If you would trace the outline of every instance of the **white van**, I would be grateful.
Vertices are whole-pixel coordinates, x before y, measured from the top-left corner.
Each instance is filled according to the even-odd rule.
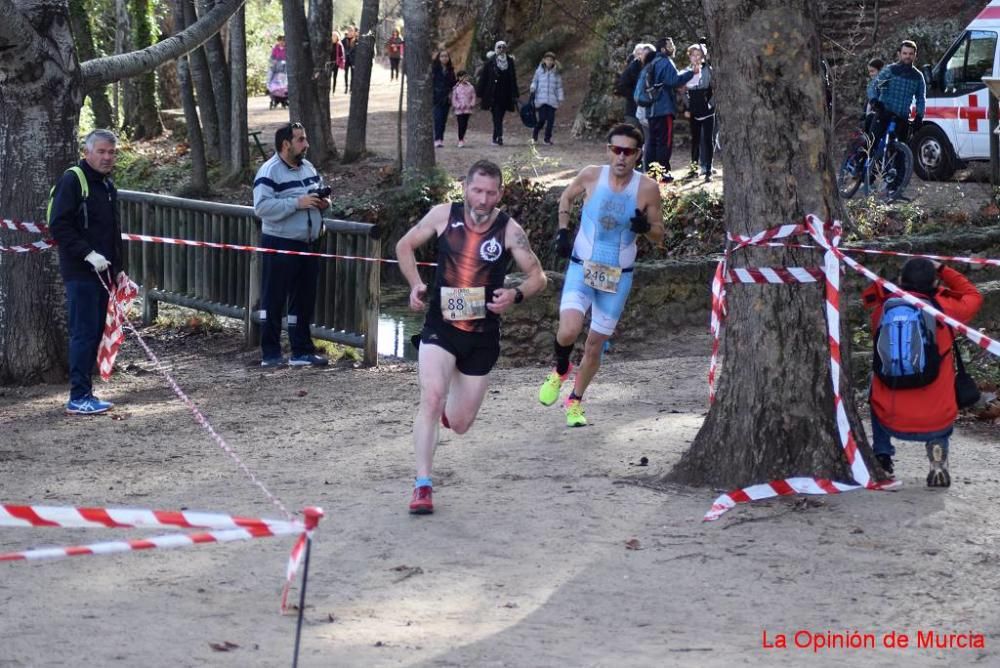
[[[1000,0],[993,0],[974,19],[934,67],[924,65],[924,75],[927,83],[926,108],[922,125],[912,136],[909,144],[913,152],[915,172],[925,180],[946,180],[967,161],[989,160],[989,128],[988,115],[989,93],[981,78],[1000,76],[997,47],[1000,30]]]

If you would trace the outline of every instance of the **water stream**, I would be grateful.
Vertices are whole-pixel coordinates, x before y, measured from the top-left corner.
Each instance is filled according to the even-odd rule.
[[[408,306],[409,288],[405,286],[383,286],[380,297],[381,307],[379,316],[378,343],[378,354],[385,356],[393,356],[409,360],[416,360],[417,352],[410,341],[410,337],[420,331],[424,317],[424,313],[411,311]]]

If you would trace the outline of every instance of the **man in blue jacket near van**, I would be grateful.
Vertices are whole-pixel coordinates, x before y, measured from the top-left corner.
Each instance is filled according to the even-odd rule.
[[[694,75],[694,71],[689,70],[680,74],[671,58],[675,52],[675,46],[672,38],[666,37],[656,41],[657,56],[643,71],[636,86],[635,97],[639,99],[640,87],[646,88],[647,80],[651,81],[656,90],[655,97],[647,113],[649,131],[646,140],[644,162],[647,172],[653,163],[658,163],[664,171],[660,178],[661,182],[668,183],[673,181],[670,164],[673,145],[673,123],[676,112],[674,89],[687,83]]]

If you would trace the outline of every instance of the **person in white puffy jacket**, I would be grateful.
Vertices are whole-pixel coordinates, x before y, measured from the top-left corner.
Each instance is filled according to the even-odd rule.
[[[539,134],[544,126],[544,144],[551,145],[556,110],[564,100],[564,91],[560,65],[556,59],[554,52],[546,52],[536,70],[529,89],[534,98],[534,104],[537,110],[537,123],[533,131],[533,141],[537,142]]]

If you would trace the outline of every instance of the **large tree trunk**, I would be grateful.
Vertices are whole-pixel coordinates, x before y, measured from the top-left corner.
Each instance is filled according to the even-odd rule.
[[[301,122],[304,126],[310,143],[308,157],[315,165],[323,165],[337,157],[328,117],[323,119],[313,76],[315,70],[312,54],[313,50],[311,45],[306,17],[301,0],[283,0],[283,17],[285,28],[290,114],[293,121]]]
[[[177,70],[182,104],[192,165],[192,169],[189,187],[189,194],[196,195],[208,192],[206,149],[192,84],[189,57],[187,53],[177,59]],[[176,30],[180,31],[187,27],[184,4],[185,0],[175,0],[172,7]]]
[[[54,6],[41,0],[23,0],[12,6],[0,4],[0,71],[6,76],[0,76],[0,215],[5,218],[43,222],[48,191],[65,169],[78,161],[77,123],[82,97],[78,63],[75,56],[67,5]],[[63,305],[63,291],[54,251],[26,254],[0,254],[0,384],[63,381],[67,364],[67,335]],[[0,233],[4,245],[38,241],[37,234]],[[33,48],[21,48],[35,32],[35,26],[45,31]]]
[[[433,80],[432,71],[432,56],[434,48],[435,26],[434,14],[435,6],[431,0],[403,0],[402,9],[407,32],[406,56],[404,63],[407,81],[407,142],[404,163],[404,178],[411,178],[425,174],[435,167],[435,158],[433,142],[433,122],[432,99]]]
[[[801,222],[806,213],[842,218],[828,151],[829,137],[815,3],[810,0],[703,0],[713,43],[728,45],[713,52],[716,100],[726,116],[722,154],[725,169],[726,230],[746,236],[780,224]],[[830,376],[830,349],[826,329],[823,283],[780,285],[733,284],[729,285],[724,354],[716,398],[697,437],[669,477],[685,483],[732,487],[797,475],[850,479],[850,472],[838,438]],[[734,255],[732,266],[821,266],[823,257],[818,251],[778,248],[762,248]],[[845,371],[839,381],[849,421],[856,436],[863,434],[852,400],[848,364],[850,336],[840,336]],[[867,447],[862,444],[866,459],[871,460]]]
[[[149,71],[125,81],[125,98],[123,126],[127,134],[133,139],[142,140],[160,135],[162,131],[156,100],[156,76],[154,71]],[[131,50],[139,50],[149,47],[154,43],[152,10],[150,0],[129,0],[129,26]]]
[[[231,96],[230,71],[220,34],[216,33],[205,42],[205,49],[218,121],[219,137],[219,158],[224,168],[229,168],[230,159],[231,131]],[[215,4],[215,0],[200,0],[199,15],[203,16],[209,12]]]
[[[366,139],[368,108],[371,76],[373,63],[375,38],[374,34],[379,6],[379,0],[363,0],[360,31],[361,35],[355,49],[352,85],[352,93],[350,98],[348,123],[343,158],[343,162],[352,162],[362,157],[366,152]]]
[[[310,39],[311,55],[314,68],[313,77],[313,85],[317,99],[319,115],[328,128],[331,124],[331,109],[330,105],[331,81],[331,67],[336,67],[335,63],[331,66],[332,33],[333,27],[333,5],[332,0],[312,0],[309,4],[309,11],[307,26]]]
[[[250,166],[248,139],[246,28],[245,7],[241,7],[229,22],[229,56],[232,81],[231,96],[231,111],[230,174],[227,180],[232,183],[241,181]]]
[[[78,56],[80,60],[89,60],[96,57],[96,52],[90,20],[90,16],[84,0],[71,0],[69,5],[72,31],[74,36]],[[114,127],[113,113],[105,87],[98,87],[88,92],[94,119],[94,123],[97,128],[110,129]]]
[[[218,122],[219,117],[206,54],[204,47],[199,47],[189,53],[190,74],[196,96],[206,151],[209,158],[216,161],[220,160],[220,130]],[[193,0],[180,0],[183,4],[185,25],[193,25],[198,19]]]

